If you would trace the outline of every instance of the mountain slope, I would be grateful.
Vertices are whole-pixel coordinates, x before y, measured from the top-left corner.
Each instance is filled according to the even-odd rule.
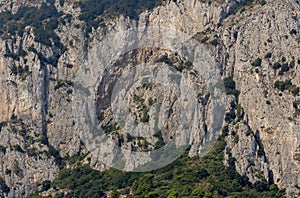
[[[215,134],[222,129],[227,133],[224,138],[227,143],[224,153],[224,164],[234,165],[230,159],[234,158],[235,169],[240,175],[248,177],[250,182],[267,181],[268,185],[276,184],[281,188],[286,188],[289,195],[299,193],[299,145],[299,97],[300,79],[298,70],[300,66],[299,45],[299,1],[286,0],[282,1],[194,1],[190,0],[176,1],[166,1],[144,4],[141,0],[129,5],[127,10],[115,5],[126,5],[127,1],[116,1],[120,4],[107,4],[103,1],[47,1],[16,1],[12,3],[0,1],[1,44],[0,73],[1,84],[0,89],[0,122],[1,187],[3,196],[14,197],[23,197],[40,190],[44,181],[52,181],[59,176],[59,170],[66,166],[70,157],[80,153],[89,153],[84,161],[97,170],[106,170],[109,163],[103,164],[103,160],[89,152],[92,148],[81,138],[88,126],[79,125],[84,121],[75,116],[87,115],[85,110],[76,106],[84,96],[95,102],[95,115],[96,121],[112,141],[122,148],[131,150],[127,156],[132,156],[133,151],[144,152],[161,147],[174,137],[179,137],[175,143],[181,146],[187,139],[191,144],[188,156],[203,156],[212,145],[206,144],[214,141]],[[178,86],[185,86],[194,92],[182,93],[188,101],[187,105],[181,97],[176,98],[173,90],[159,96],[162,87],[148,84],[141,88],[133,83],[132,97],[117,103],[111,103],[115,85],[124,73],[130,73],[133,64],[153,61],[158,64],[171,66],[183,80]],[[155,136],[146,138],[136,137],[126,132],[112,112],[129,106],[132,113],[136,116],[137,128],[142,132],[150,125],[154,116],[151,99],[159,99],[167,95],[171,97],[162,100],[171,111],[165,125],[158,124],[161,129]],[[197,61],[189,57],[181,59],[178,55],[184,56],[184,50],[175,51],[171,41],[178,42],[188,38],[203,49],[199,63],[206,63],[209,67],[204,68],[213,73],[215,78],[210,82],[203,68],[191,67],[189,61],[196,65]],[[148,35],[144,32],[154,32],[150,38],[165,45],[155,46],[129,47],[132,38],[128,32],[131,28],[138,30],[136,35]],[[189,137],[185,139],[177,132],[169,129],[182,127],[182,111],[177,110],[184,106],[187,111],[187,119],[190,124]],[[222,79],[223,95],[219,100],[211,96],[210,84]],[[150,158],[128,158],[123,167],[132,169],[145,162]],[[77,82],[83,82],[90,94],[78,97]],[[171,87],[172,81],[161,76],[156,79],[166,82]],[[200,113],[193,117],[190,113],[193,106]],[[144,70],[136,70],[136,75],[142,75]],[[180,33],[172,40],[173,32]],[[227,112],[216,111],[223,108]],[[219,120],[224,115],[224,123]],[[160,113],[160,119],[166,114]],[[103,150],[115,150],[108,147]],[[117,151],[110,156],[117,156]]]

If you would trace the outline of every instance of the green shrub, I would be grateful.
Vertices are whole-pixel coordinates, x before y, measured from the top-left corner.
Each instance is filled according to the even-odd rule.
[[[275,87],[276,88],[280,90],[280,91],[284,91],[287,90],[295,96],[299,95],[300,89],[300,88],[296,86],[291,83],[291,80],[287,80],[283,81],[277,80],[274,85]]]
[[[14,75],[17,75],[18,73],[18,69],[15,64],[13,64],[11,69],[11,73]]]
[[[289,68],[288,63],[284,63],[284,65],[283,63],[280,71],[284,73],[285,72],[289,71]]]
[[[48,145],[48,139],[44,134],[40,139],[41,144],[46,145]]]
[[[47,180],[45,180],[42,184],[42,191],[46,191],[50,189],[51,185],[51,181]]]
[[[59,4],[60,6],[64,6],[65,0],[59,0]]]
[[[219,137],[218,140],[208,154],[203,157],[188,157],[188,150],[182,156],[163,168],[143,173],[137,173],[125,172],[115,169],[111,169],[101,172],[94,170],[88,165],[77,164],[79,165],[70,169],[65,168],[60,171],[58,176],[51,185],[53,188],[62,189],[69,194],[62,197],[71,197],[75,195],[79,197],[101,197],[105,196],[104,192],[111,191],[115,194],[117,190],[121,195],[128,195],[131,191],[131,197],[190,197],[188,196],[201,197],[205,196],[210,197],[276,197],[276,193],[280,197],[284,197],[285,192],[273,186],[269,188],[268,184],[264,180],[254,185],[250,184],[247,178],[238,174],[235,169],[235,160],[231,155],[229,150],[227,150],[228,155],[228,166],[224,166],[224,150],[226,146],[226,142],[223,137]]]
[[[281,68],[281,64],[279,62],[275,62],[277,63],[274,63],[273,67],[271,68],[276,69],[277,69]]]
[[[289,67],[292,68],[296,67],[295,66],[295,60],[292,60],[290,63]]]
[[[262,6],[266,4],[267,2],[264,0],[259,0],[260,5],[262,5]]]
[[[160,56],[160,60],[159,58],[158,62],[162,62],[167,64],[170,65],[172,64],[171,60],[169,59],[168,54],[164,54],[164,56],[163,54],[161,58]]]
[[[33,27],[35,38],[34,36],[35,41],[47,46],[52,47],[56,46],[60,50],[55,50],[59,57],[62,53],[61,50],[63,46],[58,36],[54,31],[58,26],[58,19],[60,15],[57,10],[53,3],[53,0],[49,0],[49,5],[43,2],[39,8],[37,7],[20,6],[15,14],[13,14],[10,12],[0,12],[0,31],[4,33],[9,33],[14,36],[17,31],[20,37],[23,35],[25,27],[29,25]],[[6,54],[15,59],[19,59],[20,56],[23,57],[27,55],[27,52],[21,49],[18,54]]]
[[[242,13],[244,10],[245,12],[245,6],[247,6],[252,5],[250,4],[254,1],[253,0],[249,0],[247,1],[243,1],[239,4],[240,5],[233,10],[233,11],[228,14],[229,15],[234,15],[240,11]]]
[[[285,72],[288,71],[289,71],[289,67],[288,63],[284,63],[281,68],[281,70]]]
[[[4,155],[6,152],[6,147],[2,145],[0,145],[0,153],[1,151]]]
[[[225,125],[222,129],[222,136],[224,136],[224,137],[228,135],[229,131],[229,129],[228,125]]]
[[[225,115],[225,121],[228,123],[232,122],[236,117],[236,116],[234,112],[227,112]]]
[[[193,190],[191,195],[194,196],[199,197],[203,197],[205,193],[206,192],[202,191],[204,190],[199,187],[198,187]]]
[[[266,180],[262,180],[264,181],[258,181],[254,183],[254,187],[258,192],[262,192],[268,190],[269,188],[269,186]]]
[[[261,58],[257,58],[252,64],[252,66],[258,67],[261,66],[262,60]]]
[[[226,77],[228,78],[224,78],[223,81],[225,88],[226,93],[227,95],[231,95],[231,94],[236,96],[236,98],[239,94],[239,93],[236,89],[236,85],[232,77]]]
[[[14,145],[14,150],[15,150],[21,153],[24,153],[23,149],[18,145]]]
[[[289,90],[290,92],[291,93],[295,96],[299,95],[300,89],[300,88],[293,85],[294,86],[291,86]]]
[[[296,35],[297,33],[298,32],[294,29],[293,28],[290,32],[291,35]]]
[[[206,43],[209,39],[209,38],[210,37],[206,36],[200,41],[202,43]]]
[[[265,55],[265,58],[271,58],[272,56],[272,54],[273,53],[269,52]]]
[[[177,190],[173,189],[169,191],[168,194],[167,198],[177,198],[178,196],[178,192],[175,191]]]
[[[111,125],[102,126],[103,131],[107,134],[109,134],[115,131],[117,131],[121,128],[116,124],[109,124]]]
[[[118,189],[113,189],[112,194],[111,192],[110,198],[119,198],[120,194],[117,190]]]
[[[283,91],[288,90],[291,85],[292,85],[291,80],[282,81],[278,80],[277,80],[274,85],[275,87],[276,88],[280,90],[281,91]]]
[[[97,21],[97,17],[104,14],[105,11],[108,11],[111,15],[115,16],[121,14],[122,14],[129,17],[135,20],[138,16],[138,14],[147,9],[149,10],[159,5],[161,5],[162,1],[160,0],[147,1],[137,0],[133,1],[125,0],[113,0],[115,1],[107,0],[87,0],[85,1],[79,1],[78,4],[81,9],[81,14],[79,15],[79,19],[84,21],[88,24],[92,24],[95,22],[97,22],[93,25],[96,29],[100,21]]]
[[[156,137],[158,139],[154,146],[155,151],[156,150],[166,145],[165,144],[165,143],[161,133],[161,131],[159,131],[152,136]]]
[[[1,189],[3,193],[9,193],[10,191],[10,189],[2,178],[1,176],[0,179],[0,189]]]
[[[246,132],[246,136],[251,136],[249,135],[253,134],[252,130],[249,128]]]
[[[219,44],[218,39],[213,39],[211,42],[212,45],[217,46]]]
[[[239,140],[239,137],[237,133],[235,133],[234,138],[234,143],[237,144],[238,144]]]

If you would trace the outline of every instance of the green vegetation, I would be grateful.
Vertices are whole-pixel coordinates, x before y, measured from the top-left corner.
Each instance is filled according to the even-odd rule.
[[[24,153],[24,150],[18,145],[14,145],[13,149],[14,147],[14,151],[15,150],[21,153]]]
[[[229,123],[233,121],[234,119],[235,121],[236,116],[234,111],[229,111],[231,112],[227,112],[225,115],[225,122]]]
[[[42,191],[46,191],[50,189],[51,185],[51,181],[47,180],[43,182],[42,185]]]
[[[91,169],[88,165],[82,165],[79,163],[77,167],[73,169],[69,169],[65,168],[60,171],[59,175],[50,185],[55,189],[64,189],[69,190],[68,194],[63,197],[73,197],[74,193],[78,197],[99,197],[104,196],[106,191],[111,191],[115,194],[126,195],[130,197],[188,197],[191,195],[198,197],[224,197],[228,196],[235,197],[284,197],[285,192],[273,184],[271,186],[264,180],[257,182],[254,184],[249,183],[247,178],[240,175],[235,171],[235,159],[229,155],[228,166],[224,166],[224,151],[226,144],[223,136],[218,139],[216,144],[209,154],[202,158],[197,157],[191,158],[187,157],[187,153],[172,163],[160,169],[144,173],[123,172],[118,170],[112,169],[102,172]],[[48,189],[50,183],[45,181],[43,188]],[[61,197],[61,194],[57,192],[56,197]]]
[[[291,80],[287,80],[283,81],[277,80],[274,85],[275,87],[276,88],[283,92],[286,90],[287,90],[295,96],[299,95],[300,89],[300,88],[292,84]]]
[[[83,3],[80,4],[82,11],[81,17],[85,17],[88,16],[92,18],[102,13],[106,10],[108,11],[106,12],[112,12],[116,14],[122,14],[131,18],[136,18],[139,14],[145,10],[150,10],[157,6],[161,5],[162,1],[160,0],[147,1],[139,0],[127,1],[129,0],[112,0],[114,1],[108,0],[88,0]],[[94,8],[97,7],[99,8]]]
[[[72,81],[59,79],[58,78],[57,83],[54,88],[54,90],[57,90],[64,86],[67,87],[72,87],[74,84]],[[68,89],[67,92],[69,94],[70,94],[74,91],[72,89]],[[69,91],[70,90],[72,91]]]
[[[148,83],[143,84],[143,86],[141,86],[147,90],[152,90],[153,89],[154,83],[153,82],[150,82]]]
[[[272,57],[272,53],[270,52],[268,52],[265,56],[265,58],[269,59],[270,58]]]
[[[102,126],[103,131],[107,134],[109,134],[116,131],[120,130],[120,127],[116,124],[109,124],[111,125]]]
[[[59,0],[59,4],[60,6],[64,6],[65,0]]]
[[[232,130],[231,135],[234,139],[234,143],[237,144],[239,142],[239,138],[238,134],[234,131],[233,132]]]
[[[23,66],[25,67],[19,66],[17,67],[14,63],[11,68],[11,73],[14,75],[18,75],[24,79],[29,72],[29,66],[27,65]]]
[[[295,101],[293,103],[293,107],[295,111],[294,113],[294,117],[296,117],[300,115],[300,107],[299,109],[300,105],[300,100]]]
[[[259,0],[260,5],[264,6],[267,2],[264,0]]]
[[[287,61],[285,57],[282,57],[281,60],[282,64],[278,63],[280,62],[275,62],[272,67],[272,68],[276,70],[279,69],[281,70],[278,73],[278,75],[282,75],[286,72],[291,71],[289,70],[295,67],[295,61],[293,56],[293,60],[289,63],[285,62]]]
[[[258,67],[261,66],[262,60],[261,58],[257,58],[252,64],[252,66]]]
[[[100,197],[104,196],[104,191],[114,190],[116,188],[120,189],[125,188],[132,185],[134,181],[139,177],[140,173],[126,173],[118,170],[112,169],[104,172],[100,172],[92,169],[87,165],[80,165],[72,170],[68,169],[64,169],[60,171],[59,176],[51,183],[51,187],[63,189],[69,189],[72,191],[66,197],[73,197],[73,194],[75,194],[79,197]]]
[[[48,4],[46,3],[42,3],[40,8],[35,7],[21,6],[15,14],[13,14],[9,11],[3,12],[0,13],[0,30],[2,34],[7,33],[11,35],[15,35],[18,33],[19,37],[23,35],[25,27],[30,25],[30,26],[34,27],[35,41],[43,44],[48,46],[52,46],[52,42],[57,46],[61,45],[59,37],[55,34],[54,30],[58,27],[58,17],[60,17],[60,14],[52,3]]]
[[[52,156],[55,158],[55,162],[61,167],[63,166],[63,162],[62,158],[59,153],[59,151],[55,149],[52,145],[47,146],[49,147],[49,150],[45,153],[49,156],[47,157]]]
[[[292,68],[296,67],[295,66],[295,60],[293,59],[290,63],[289,67]]]
[[[205,42],[209,40],[209,39],[208,35],[207,37],[206,35],[201,41],[201,43],[207,43]]]
[[[91,32],[92,27],[97,28],[103,20],[98,16],[105,15],[116,16],[120,14],[130,17],[132,19],[137,19],[139,14],[145,10],[149,10],[162,4],[162,0],[154,0],[150,1],[150,0],[145,1],[141,0],[88,0],[84,1],[79,1],[77,5],[81,8],[81,13],[79,19],[86,22],[86,26],[87,32]]]
[[[277,69],[281,68],[281,64],[279,62],[275,62],[277,63],[274,63],[273,67],[271,68],[276,69]]]
[[[236,85],[232,77],[226,77],[228,78],[224,78],[223,81],[225,88],[226,94],[229,95],[235,95],[237,98],[239,94],[239,92],[237,89],[236,91]]]
[[[278,74],[281,75],[283,75],[285,71],[286,72],[289,71],[289,67],[288,63],[284,63],[283,65],[282,63],[281,69]]]
[[[250,126],[246,132],[246,136],[251,136],[249,135],[253,134],[253,132],[250,128]]]
[[[287,80],[283,81],[277,80],[279,81],[276,81],[274,85],[275,87],[276,88],[280,90],[281,91],[283,91],[288,90],[291,85],[292,85],[291,80]]]
[[[218,39],[213,39],[210,43],[215,46],[217,46],[219,43]]]
[[[149,151],[148,146],[149,146],[149,142],[145,139],[147,138],[139,137],[138,140],[137,145],[138,143],[139,148],[140,148],[145,152]]]
[[[158,132],[153,135],[153,136],[157,138],[158,139],[154,146],[155,151],[156,150],[164,146],[165,144],[164,140],[162,136],[161,131]]]
[[[150,109],[145,105],[143,105],[142,108],[143,115],[141,119],[141,121],[145,123],[149,122],[150,117],[149,114]]]
[[[240,14],[241,13],[245,11],[245,7],[250,5],[255,1],[253,0],[250,0],[246,1],[242,1],[242,3],[231,12],[227,15],[234,15],[238,13],[240,10]]]
[[[57,67],[58,58],[63,54],[66,49],[61,42],[59,37],[54,31],[63,20],[61,17],[63,14],[63,12],[58,12],[54,5],[54,1],[48,1],[48,3],[43,2],[40,7],[35,7],[21,6],[14,15],[10,11],[0,12],[0,37],[1,35],[5,38],[10,39],[17,35],[22,37],[25,31],[25,27],[30,26],[33,28],[35,42],[37,42],[47,46],[52,47],[54,53],[52,57],[46,58],[40,53],[31,46],[27,51],[31,51],[37,54],[39,59],[44,63],[50,64]],[[19,49],[17,53],[12,53],[7,47],[6,50],[5,57],[9,57],[15,60],[20,60],[20,57],[24,57],[28,54],[23,48]],[[14,64],[11,69],[12,74],[22,76],[28,72],[28,66],[22,67],[17,68]]]
[[[299,95],[300,89],[300,88],[295,86],[296,85],[292,85],[290,89],[289,88],[290,93],[291,93],[295,96]]]
[[[293,28],[290,32],[291,35],[296,35],[297,33],[298,32],[294,29]]]
[[[1,176],[0,179],[0,190],[4,193],[9,193],[10,189],[2,178]]]
[[[142,112],[142,116],[140,120],[141,122],[145,123],[149,122],[150,117],[149,114],[150,109],[144,104],[145,100],[142,97],[135,95],[133,97],[134,102],[139,103],[139,106],[138,107],[141,112]],[[148,85],[148,89],[149,88],[152,86]],[[147,89],[146,86],[145,88]]]
[[[2,145],[0,145],[0,152],[4,154],[6,153],[6,147]]]
[[[177,71],[181,72],[185,69],[190,69],[192,65],[193,64],[189,61],[183,62],[180,58],[176,57],[179,55],[177,53],[171,54],[173,55],[169,55],[166,53],[160,57],[157,61],[157,62],[161,62],[169,65],[170,66],[174,67]]]
[[[13,113],[12,112],[11,119],[12,120],[17,120],[17,116]]]

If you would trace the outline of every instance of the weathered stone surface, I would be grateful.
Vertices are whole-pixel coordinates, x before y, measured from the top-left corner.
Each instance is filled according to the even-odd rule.
[[[74,97],[75,93],[74,82],[84,82],[91,94],[88,100],[96,100],[98,105],[94,116],[100,118],[99,123],[104,124],[114,123],[109,104],[113,85],[123,71],[129,71],[134,62],[153,60],[164,53],[173,54],[172,44],[164,43],[171,49],[149,51],[145,50],[133,50],[117,61],[113,68],[105,70],[110,61],[115,59],[113,52],[130,46],[130,35],[126,34],[126,30],[137,27],[141,32],[148,26],[156,27],[157,31],[175,30],[196,39],[207,51],[205,57],[213,62],[201,62],[213,66],[220,66],[222,76],[233,76],[240,94],[238,100],[244,113],[243,119],[235,125],[230,124],[227,150],[236,160],[236,169],[243,175],[247,175],[252,183],[262,178],[272,180],[281,187],[288,188],[288,192],[296,191],[293,186],[300,184],[299,145],[299,116],[293,102],[299,100],[299,96],[295,96],[287,91],[282,92],[274,87],[274,81],[290,79],[293,85],[300,86],[299,66],[299,4],[291,0],[282,0],[269,1],[263,6],[257,3],[245,7],[245,11],[237,11],[235,15],[230,15],[244,0],[228,1],[202,1],[182,0],[177,2],[172,1],[151,11],[146,11],[140,15],[139,21],[133,21],[122,16],[112,19],[107,19],[104,26],[92,31],[87,39],[83,26],[83,22],[78,20],[79,8],[75,8],[72,1],[67,1],[62,8],[56,0],[57,9],[73,15],[72,20],[56,30],[67,50],[59,59],[57,67],[43,64],[35,53],[28,50],[32,46],[48,58],[53,54],[53,49],[34,42],[34,35],[29,26],[21,39],[18,35],[15,39],[0,39],[0,121],[8,124],[0,130],[0,145],[6,147],[6,153],[0,153],[0,175],[11,189],[7,197],[18,197],[28,195],[36,190],[44,180],[53,180],[58,172],[58,165],[53,156],[46,155],[50,147],[41,143],[42,137],[47,136],[49,143],[63,156],[73,155],[81,149],[80,134],[85,131],[77,125],[81,120],[75,120],[76,116],[85,116],[85,111],[74,112]],[[204,101],[209,91],[205,90],[207,77],[202,79],[193,77],[186,69],[181,73],[188,81],[181,83],[196,93],[187,93],[188,101],[196,101],[195,108],[204,115],[196,115],[190,140],[191,145],[190,156],[202,154],[204,140],[212,140],[212,136],[205,134],[213,128],[214,122],[223,123],[215,115],[219,103],[223,103],[225,99]],[[289,64],[295,59],[295,66],[280,76],[271,66],[276,62],[280,62],[283,56]],[[43,1],[17,1],[12,5],[7,1],[2,0],[0,10],[11,10],[15,12],[21,4],[36,5]],[[144,116],[138,109],[138,104],[131,97],[114,107],[130,106],[139,121]],[[184,100],[170,97],[164,104],[175,104],[169,122],[178,120],[176,108],[184,105]],[[155,97],[159,98],[160,87],[154,87],[155,93],[145,89],[135,93],[143,96],[145,101]],[[21,47],[29,54],[17,60],[4,56],[7,49],[16,53]],[[28,65],[29,71],[20,76],[12,74],[13,65],[24,67]],[[107,168],[96,158],[92,156],[92,166],[100,170]],[[121,147],[129,148],[134,144],[138,145],[140,140],[128,141],[124,134],[125,140]],[[129,170],[143,162],[130,159],[126,165]],[[250,65],[258,58],[262,58],[262,62],[260,68]],[[148,139],[150,150],[158,139],[152,137]],[[147,135],[148,126],[140,125],[140,131]],[[166,129],[161,135],[167,139],[172,136]],[[149,108],[149,117],[155,116],[155,109]],[[107,40],[107,35],[113,35],[119,33],[111,40]],[[23,152],[14,150],[16,144],[20,146]],[[30,148],[36,148],[38,155],[29,156],[35,149]],[[272,53],[271,58],[264,58],[268,51]],[[117,141],[120,136],[112,135],[112,140]],[[13,171],[16,163],[20,171]],[[168,39],[152,38],[162,42]],[[235,135],[231,135],[232,130],[238,135],[238,141]],[[297,34],[290,34],[294,28]],[[22,131],[22,126],[26,127],[26,132]],[[246,134],[249,129],[254,133]],[[198,68],[198,72],[206,73]],[[209,71],[217,71],[211,67]],[[136,150],[144,150],[136,146]],[[192,107],[187,104],[187,110]],[[150,125],[155,125],[150,119]],[[163,117],[164,113],[158,114]]]

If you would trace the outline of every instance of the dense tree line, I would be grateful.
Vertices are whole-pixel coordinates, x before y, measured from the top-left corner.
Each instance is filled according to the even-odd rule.
[[[19,36],[23,36],[24,30],[26,26],[30,26],[34,27],[35,41],[51,47],[53,42],[56,47],[61,47],[60,38],[56,35],[54,31],[58,26],[59,23],[58,18],[63,14],[58,12],[52,1],[48,0],[48,3],[42,3],[40,8],[35,7],[21,6],[15,14],[13,14],[9,11],[1,12],[0,15],[0,34],[9,33],[10,35],[14,35],[18,34]]]
[[[62,16],[64,12],[58,12],[54,4],[55,0],[47,0],[47,3],[43,2],[39,8],[35,7],[21,6],[15,14],[10,11],[5,11],[0,13],[0,36],[6,33],[22,36],[24,32],[25,27],[30,25],[30,26],[34,27],[35,41],[51,47],[53,42],[56,47],[61,47],[60,38],[56,35],[54,31],[58,26],[60,22],[65,24],[65,20]],[[111,17],[121,14],[128,16],[133,19],[138,17],[138,14],[147,9],[152,9],[161,4],[161,0],[88,0],[78,2],[75,4],[81,8],[81,13],[78,19],[85,21],[88,33],[92,30],[92,27],[97,28],[102,21],[99,16],[106,14]],[[59,4],[64,6],[64,1],[60,0]]]
[[[162,0],[87,0],[78,2],[78,5],[81,9],[81,13],[78,19],[85,21],[87,26],[87,30],[90,31],[92,27],[97,28],[102,20],[97,17],[104,14],[110,16],[114,16],[122,14],[131,18],[132,19],[136,19],[141,12],[145,10],[149,10],[161,4]]]
[[[144,173],[139,173],[123,172],[119,170],[111,169],[107,171],[101,172],[91,169],[89,165],[83,165],[75,160],[71,160],[78,166],[73,169],[63,169],[59,174],[58,178],[53,181],[50,185],[47,183],[47,189],[51,187],[55,189],[64,189],[69,191],[68,195],[66,196],[61,193],[57,193],[56,197],[88,197],[103,197],[107,191],[112,191],[114,196],[118,197],[119,194],[123,194],[129,197],[222,197],[275,197],[284,197],[285,191],[280,189],[274,184],[270,184],[264,179],[253,184],[249,182],[247,177],[243,176],[236,172],[235,167],[235,159],[229,155],[228,166],[224,166],[224,151],[226,144],[224,138],[227,134],[223,134],[219,139],[214,147],[209,154],[202,158],[197,157],[189,158],[186,152],[183,156],[167,166],[160,169]]]
[[[80,19],[85,21],[88,22],[103,14],[106,10],[108,13],[115,14],[122,14],[131,18],[136,18],[142,11],[147,10],[153,9],[155,7],[161,4],[162,0],[87,0],[85,1],[81,1],[77,4],[81,7],[81,12]]]

